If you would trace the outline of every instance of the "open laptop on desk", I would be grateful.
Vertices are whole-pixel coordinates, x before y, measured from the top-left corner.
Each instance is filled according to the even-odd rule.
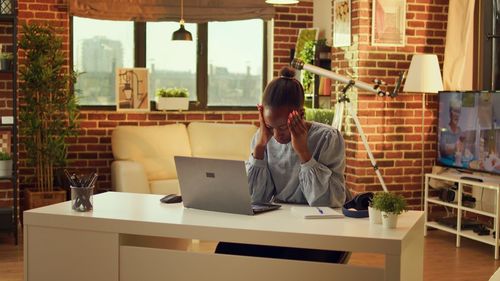
[[[277,209],[281,207],[280,205],[262,203],[252,204],[248,184],[248,180],[244,161],[213,159],[192,157],[174,156],[184,207],[190,208],[239,214],[252,215]]]

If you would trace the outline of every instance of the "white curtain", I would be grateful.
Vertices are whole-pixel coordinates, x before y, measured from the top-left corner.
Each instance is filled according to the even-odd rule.
[[[472,90],[473,86],[473,74],[474,22],[474,12],[475,0],[450,0],[449,5],[447,29],[445,50],[443,70],[443,82],[444,90]]]
[[[73,0],[68,2],[70,3],[70,11],[71,15],[98,19],[119,20],[150,21],[179,21],[180,17],[180,0]],[[184,0],[184,18],[186,22],[195,23],[214,21],[221,21],[240,20],[258,18],[269,20],[274,17],[274,6],[266,4],[264,0]]]

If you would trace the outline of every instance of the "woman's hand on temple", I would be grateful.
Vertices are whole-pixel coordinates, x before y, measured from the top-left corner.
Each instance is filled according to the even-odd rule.
[[[259,120],[260,124],[259,131],[259,137],[257,142],[254,148],[253,154],[254,158],[258,159],[262,159],[264,158],[264,154],[265,148],[268,142],[272,136],[273,134],[271,129],[267,127],[265,123],[263,113],[264,115],[264,108],[261,104],[257,105],[257,106],[259,113]]]
[[[288,121],[288,125],[290,130],[291,136],[291,140],[292,146],[300,158],[302,163],[308,162],[312,157],[307,145],[308,128],[305,121],[295,109],[289,114]]]

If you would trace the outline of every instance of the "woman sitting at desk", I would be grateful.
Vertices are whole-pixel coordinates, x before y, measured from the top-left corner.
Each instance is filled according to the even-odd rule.
[[[280,76],[269,83],[264,91],[262,102],[258,107],[260,119],[260,127],[253,139],[251,146],[253,152],[246,164],[248,173],[250,190],[253,202],[277,202],[307,204],[311,206],[320,206],[341,207],[350,195],[344,184],[345,154],[343,139],[339,131],[330,126],[304,120],[304,93],[303,88],[299,81],[294,78],[295,69],[285,67],[280,72]],[[243,244],[221,242],[217,247],[216,253],[328,262],[335,263],[342,262],[345,257],[345,252]]]

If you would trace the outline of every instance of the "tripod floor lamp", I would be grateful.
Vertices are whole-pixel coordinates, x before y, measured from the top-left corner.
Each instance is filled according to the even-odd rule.
[[[345,84],[341,92],[340,98],[335,106],[335,116],[332,123],[333,127],[341,131],[342,127],[342,121],[344,114],[344,110],[345,106],[350,117],[351,116],[360,135],[365,149],[369,157],[372,166],[384,191],[387,192],[388,190],[369,146],[367,140],[357,116],[353,110],[350,101],[346,93],[352,87],[356,87],[376,94],[380,96],[388,96],[393,97],[397,96],[401,83],[404,78],[404,72],[400,75],[395,87],[391,93],[387,93],[380,88],[383,83],[380,79],[375,79],[373,85],[360,81],[355,81],[349,78],[319,67],[305,63],[299,59],[294,59],[291,64],[291,66],[299,70],[303,69],[317,75],[323,76]]]

